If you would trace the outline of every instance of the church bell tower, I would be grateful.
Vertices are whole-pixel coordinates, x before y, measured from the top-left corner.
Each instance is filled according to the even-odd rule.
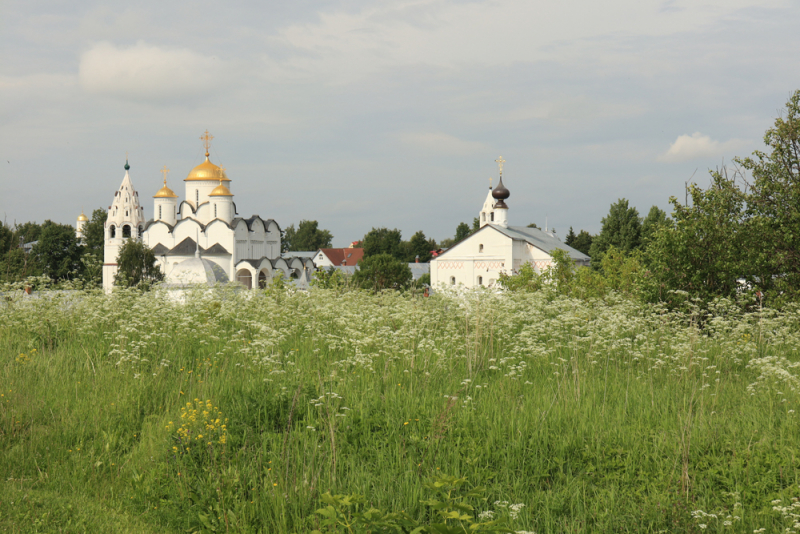
[[[127,239],[141,239],[145,222],[143,210],[139,203],[138,194],[133,186],[129,174],[130,166],[126,157],[125,174],[119,189],[115,192],[112,204],[109,208],[105,226],[103,276],[103,287],[108,293],[112,290],[114,283],[114,278],[117,272],[117,260],[120,249]]]

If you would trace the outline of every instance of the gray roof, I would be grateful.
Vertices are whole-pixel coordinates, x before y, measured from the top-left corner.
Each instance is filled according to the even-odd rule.
[[[316,250],[312,251],[291,251],[282,253],[281,256],[284,258],[291,258],[295,257],[302,258],[313,258],[316,254]]]
[[[430,274],[430,263],[409,263],[408,265],[410,269],[412,274],[413,280],[417,280],[425,274]]]
[[[196,241],[191,239],[190,237],[187,237],[177,245],[170,250],[169,250],[161,243],[158,244],[152,249],[155,255],[192,255],[197,249]],[[215,255],[229,255],[228,251],[218,243],[217,243],[206,249],[199,247],[199,249],[201,254]]]
[[[567,245],[553,235],[538,228],[532,228],[515,226],[506,228],[495,224],[487,224],[489,226],[511,238],[524,241],[550,254],[556,249],[561,249],[567,252],[572,259],[576,261],[590,261],[590,257]]]

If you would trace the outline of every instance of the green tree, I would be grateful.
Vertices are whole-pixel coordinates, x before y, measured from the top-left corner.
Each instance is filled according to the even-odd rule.
[[[164,275],[157,263],[156,257],[152,250],[140,241],[133,239],[127,239],[120,249],[117,260],[118,268],[114,283],[118,286],[125,287],[139,287],[146,290],[152,283],[164,280]]]
[[[376,292],[385,289],[394,289],[399,290],[408,288],[412,280],[412,274],[408,264],[387,253],[381,253],[363,258],[358,264],[358,269],[353,278],[355,284],[364,289],[369,289]]]
[[[107,217],[107,212],[101,208],[93,210],[90,220],[85,225],[83,234],[84,238],[85,253],[91,254],[102,260],[104,256],[104,248],[105,224]]]
[[[475,217],[473,220],[472,229],[472,233],[473,233],[480,229],[480,219],[479,217]]]
[[[22,243],[30,243],[38,240],[43,226],[35,222],[27,222],[19,225],[15,225],[14,232],[15,243],[19,243],[22,237]]]
[[[775,294],[781,294],[783,298],[797,298],[800,294],[800,90],[796,90],[788,101],[784,112],[775,121],[773,127],[767,130],[764,137],[764,143],[768,148],[768,152],[756,151],[750,157],[733,160],[740,166],[751,173],[753,179],[747,200],[752,229],[760,245],[749,261],[758,267],[760,276],[758,282],[763,289]]]
[[[629,207],[627,200],[623,198],[612,204],[608,215],[602,219],[602,225],[600,233],[593,238],[589,255],[592,259],[592,265],[597,269],[601,269],[602,259],[605,252],[612,246],[621,251],[627,253],[639,247],[641,240],[641,223],[638,212],[634,207]]]
[[[582,229],[577,235],[573,241],[569,246],[585,254],[590,256],[590,251],[592,244],[593,240],[593,236],[588,232]]]
[[[401,231],[397,229],[390,230],[384,227],[382,228],[372,228],[364,237],[362,241],[362,246],[365,258],[381,254],[388,254],[399,260],[405,259],[406,254],[406,250],[402,240]]]
[[[565,244],[571,247],[577,237],[572,227],[570,227],[567,235],[564,241]]]
[[[457,226],[455,235],[454,242],[458,242],[462,240],[471,235],[472,232],[468,224],[463,222]]]
[[[14,242],[14,235],[12,229],[10,228],[4,223],[0,221],[0,258],[12,248],[13,248],[19,245]]]
[[[647,246],[657,228],[661,226],[670,224],[670,217],[662,210],[655,205],[650,208],[647,216],[643,219],[641,229],[641,246]]]
[[[711,173],[712,185],[704,191],[695,185],[690,185],[691,206],[685,206],[672,197],[674,225],[665,224],[657,227],[645,251],[644,260],[648,270],[645,282],[649,299],[677,304],[686,299],[675,295],[674,291],[685,291],[691,297],[707,301],[719,296],[732,297],[740,286],[736,278],[743,277],[757,279],[756,265],[750,262],[759,239],[751,233],[747,218],[747,195],[724,170]]]
[[[431,251],[436,249],[436,245],[435,241],[426,238],[424,232],[418,230],[412,237],[407,244],[407,255],[405,259],[407,263],[413,263],[418,255],[420,262],[425,263],[429,262],[432,258]]]
[[[318,228],[318,221],[301,220],[296,230],[293,224],[288,227],[285,232],[284,239],[286,251],[315,251],[321,248],[330,248],[333,237],[330,231]]]
[[[78,240],[73,226],[60,224],[47,220],[42,226],[38,241],[32,252],[37,256],[45,275],[55,280],[62,280],[79,275],[82,267],[81,258],[83,247]]]
[[[529,228],[531,228],[540,229],[540,228],[537,224],[533,223],[531,223],[526,226]]]

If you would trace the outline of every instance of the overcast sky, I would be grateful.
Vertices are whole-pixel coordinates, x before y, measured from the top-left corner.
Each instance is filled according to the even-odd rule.
[[[126,151],[147,218],[152,217],[152,196],[160,186],[162,165],[171,169],[169,184],[182,198],[184,178],[203,158],[199,137],[206,128],[214,135],[211,160],[226,167],[240,215],[274,218],[282,227],[310,218],[334,233],[334,246],[344,246],[375,226],[400,227],[406,239],[419,229],[438,239],[452,236],[459,221],[471,222],[480,210],[499,155],[504,157],[510,224],[548,223],[564,236],[569,227],[597,232],[611,203],[624,196],[643,214],[654,204],[669,212],[669,195],[682,197],[685,180],[708,184],[707,170],[761,147],[763,134],[800,82],[800,0],[627,0],[587,1],[341,0],[152,2],[0,0],[0,213],[8,223],[48,219],[73,224],[80,211],[109,206],[122,177]]]

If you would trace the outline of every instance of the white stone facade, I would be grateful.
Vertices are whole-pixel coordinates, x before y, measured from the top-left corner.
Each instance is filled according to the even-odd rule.
[[[233,195],[229,189],[230,181],[224,171],[209,161],[206,153],[206,161],[191,171],[185,181],[185,199],[179,203],[178,197],[166,186],[166,168],[163,188],[154,196],[154,217],[147,222],[130,178],[128,165],[120,188],[116,193],[106,221],[105,261],[103,269],[103,286],[108,292],[112,289],[117,268],[116,260],[124,239],[139,239],[153,250],[169,284],[182,285],[181,273],[194,272],[198,253],[204,262],[210,262],[224,270],[224,276],[215,268],[217,278],[240,282],[247,288],[265,287],[278,274],[302,287],[307,287],[315,268],[311,258],[281,258],[281,229],[275,221],[254,215],[246,219],[237,216]]]
[[[553,233],[534,228],[508,226],[508,208],[496,206],[501,202],[494,202],[491,190],[479,214],[481,227],[478,231],[456,244],[430,262],[431,283],[434,287],[442,286],[474,288],[478,286],[491,287],[497,284],[501,274],[512,274],[519,271],[523,264],[530,263],[536,271],[540,272],[552,264],[551,252],[556,249],[565,250],[577,265],[589,265],[589,257],[561,242]]]

